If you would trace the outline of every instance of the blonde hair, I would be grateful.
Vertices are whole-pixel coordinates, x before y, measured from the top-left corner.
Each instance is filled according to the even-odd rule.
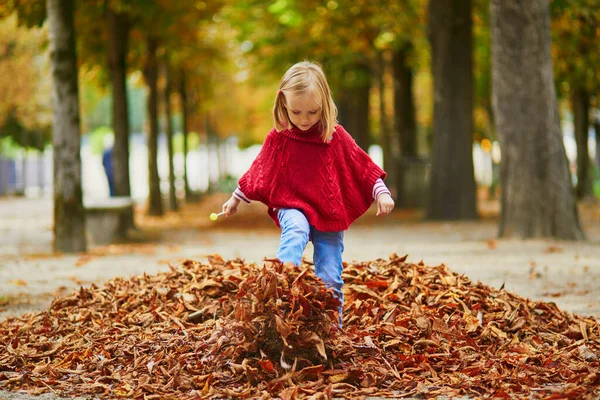
[[[307,61],[303,61],[295,64],[287,70],[281,79],[278,91],[275,100],[273,110],[274,123],[277,130],[281,131],[289,128],[291,124],[287,113],[285,101],[285,95],[290,93],[299,94],[311,93],[318,94],[319,104],[321,108],[321,118],[319,122],[322,130],[322,138],[325,143],[331,140],[337,121],[338,110],[335,104],[325,75],[321,67],[316,63]]]

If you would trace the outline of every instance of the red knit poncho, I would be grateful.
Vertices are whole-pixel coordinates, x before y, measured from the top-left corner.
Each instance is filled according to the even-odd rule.
[[[281,208],[293,208],[302,211],[310,225],[321,231],[345,231],[351,223],[367,211],[373,201],[372,190],[377,178],[385,178],[386,174],[356,143],[350,135],[341,125],[337,125],[330,143],[323,143],[319,123],[307,131],[294,128],[278,132],[274,127],[267,136],[261,150],[249,169],[239,180],[239,187],[248,199],[259,201],[267,205],[269,214],[278,227],[279,223],[275,210]]]

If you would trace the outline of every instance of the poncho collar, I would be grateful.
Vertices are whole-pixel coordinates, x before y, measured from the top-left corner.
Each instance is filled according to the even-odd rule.
[[[290,138],[301,141],[317,143],[325,144],[321,136],[322,133],[321,124],[317,123],[307,131],[303,131],[296,127],[292,125],[291,128],[286,129],[280,132]]]

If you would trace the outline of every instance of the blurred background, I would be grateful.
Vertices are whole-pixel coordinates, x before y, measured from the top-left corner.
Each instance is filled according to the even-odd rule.
[[[281,75],[295,62],[307,59],[320,63],[327,74],[339,112],[339,120],[369,154],[390,173],[387,182],[400,208],[425,207],[431,185],[432,148],[434,141],[434,80],[464,77],[460,66],[464,64],[471,83],[457,86],[457,98],[471,97],[466,110],[473,123],[456,127],[470,145],[477,198],[499,199],[501,186],[500,171],[502,147],[494,125],[490,7],[489,1],[380,0],[375,2],[364,0],[219,0],[197,1],[88,0],[75,2],[73,9],[78,71],[81,136],[82,183],[84,199],[110,197],[109,180],[103,161],[108,157],[126,158],[129,171],[116,161],[112,165],[117,187],[111,194],[130,196],[151,215],[160,215],[167,209],[177,209],[179,203],[199,200],[207,193],[233,190],[240,175],[249,167],[272,124],[271,109]],[[52,197],[53,186],[53,156],[50,65],[46,2],[34,0],[1,0],[0,5],[0,196]],[[600,6],[593,0],[550,0],[549,5],[553,78],[572,186],[579,200],[600,198],[600,91]],[[434,79],[436,66],[467,52],[467,63],[457,62],[454,69]],[[460,24],[444,26],[443,20],[458,20],[467,15],[466,36],[452,33],[461,29]],[[442,158],[459,157],[450,146]],[[152,198],[159,195],[159,207]]]

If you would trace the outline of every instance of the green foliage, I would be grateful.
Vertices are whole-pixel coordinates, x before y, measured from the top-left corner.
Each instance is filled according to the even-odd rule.
[[[104,145],[106,139],[107,141],[107,136],[114,136],[112,129],[106,126],[102,126],[104,127],[99,127],[93,131],[88,134],[87,135],[89,139],[90,147],[92,154],[102,154],[104,150],[105,146]]]
[[[231,193],[237,188],[238,184],[238,178],[228,174],[225,176],[220,178],[214,190],[215,192],[226,193]]]
[[[81,79],[80,90],[81,117],[82,123],[82,132],[89,132],[101,127],[110,126],[112,122],[111,119],[112,111],[111,104],[112,102],[110,93],[98,87],[95,80],[88,79]],[[89,76],[87,73],[82,76]]]
[[[6,138],[10,140],[6,142],[19,147],[41,150],[51,141],[51,126],[26,126],[22,120],[17,115],[13,109],[11,109],[0,126],[0,138]]]
[[[407,44],[411,47],[410,63],[415,69],[415,91],[420,129],[427,129],[431,111],[425,105],[430,102],[429,51],[426,34],[426,0],[343,1],[339,0],[222,0],[183,2],[161,0],[153,2],[142,0],[87,0],[76,4],[76,26],[80,64],[85,67],[81,75],[82,119],[84,130],[96,131],[111,124],[111,104],[109,92],[104,90],[109,84],[108,61],[108,31],[106,13],[108,9],[125,14],[131,23],[128,85],[130,131],[134,133],[145,131],[146,99],[142,76],[146,55],[145,40],[149,34],[160,38],[159,57],[171,65],[175,86],[180,78],[186,76],[190,113],[189,130],[204,133],[208,118],[212,130],[221,136],[239,133],[241,145],[246,146],[262,140],[266,131],[272,124],[270,111],[276,85],[281,75],[291,64],[304,59],[315,60],[323,65],[336,96],[345,88],[363,85],[373,72],[379,52],[388,52]],[[600,78],[600,55],[597,44],[600,40],[600,6],[597,0],[551,0],[554,66],[560,94],[565,96],[573,85],[584,85],[590,93],[598,93]],[[494,137],[491,111],[489,8],[489,0],[474,0],[475,131],[478,137]],[[45,0],[0,0],[0,17],[16,14],[20,25],[41,26],[46,15]],[[15,120],[7,122],[14,142],[29,146],[40,130],[33,128],[34,113],[23,114],[21,106]],[[175,135],[175,150],[183,151],[181,136]],[[50,136],[43,133],[44,140],[37,147],[47,144]],[[174,101],[174,114],[180,114],[178,101]],[[30,81],[23,68],[23,85]],[[19,65],[33,64],[24,57]],[[0,116],[0,124],[6,114],[7,105]],[[355,65],[367,65],[370,69],[359,69]],[[4,43],[0,37],[0,58]]]
[[[475,0],[473,17],[474,21],[474,76],[475,82],[474,115],[473,122],[474,120],[475,139],[489,138],[493,140],[496,136],[493,127],[493,123],[491,115],[491,45],[490,24],[489,5],[487,0]]]
[[[82,131],[85,133],[101,127],[111,126],[112,122],[112,93],[99,86],[93,73],[88,72],[83,74],[80,80],[80,96],[82,120]],[[131,133],[144,132],[146,110],[146,94],[144,88],[139,87],[135,82],[137,78],[131,77],[127,83],[129,111],[129,124]]]
[[[132,76],[127,82],[127,86],[129,105],[128,112],[129,110],[129,125],[131,133],[135,133],[144,132],[147,108],[146,107],[146,90],[136,82],[136,78]]]
[[[349,2],[332,0],[279,0],[275,1],[259,0],[239,0],[226,5],[220,14],[234,30],[244,64],[243,70],[249,71],[248,76],[242,83],[253,88],[269,88],[278,82],[284,71],[294,63],[306,59],[320,63],[326,73],[335,98],[339,100],[347,88],[361,87],[370,83],[377,63],[378,53],[411,44],[410,63],[416,67],[427,66],[428,56],[425,34],[425,6],[427,2],[423,0],[409,0],[401,1],[385,0],[376,2],[362,1]],[[260,126],[265,122],[272,124],[270,115],[273,89],[269,89],[268,105],[263,109]],[[254,133],[258,124],[245,127],[244,132]],[[254,104],[246,106],[256,109],[257,96],[253,96]],[[247,144],[251,141],[241,136],[240,144]]]
[[[22,148],[14,141],[12,137],[0,137],[0,154],[6,156],[10,158],[15,158],[19,153]]]
[[[600,198],[600,168],[597,164],[593,164],[594,173],[593,174],[594,178],[593,187],[594,198]]]
[[[178,133],[173,136],[173,143],[174,153],[183,153],[184,147],[183,134]],[[194,149],[198,147],[200,143],[200,138],[197,133],[193,132],[194,133],[188,133],[188,149],[190,150]]]

